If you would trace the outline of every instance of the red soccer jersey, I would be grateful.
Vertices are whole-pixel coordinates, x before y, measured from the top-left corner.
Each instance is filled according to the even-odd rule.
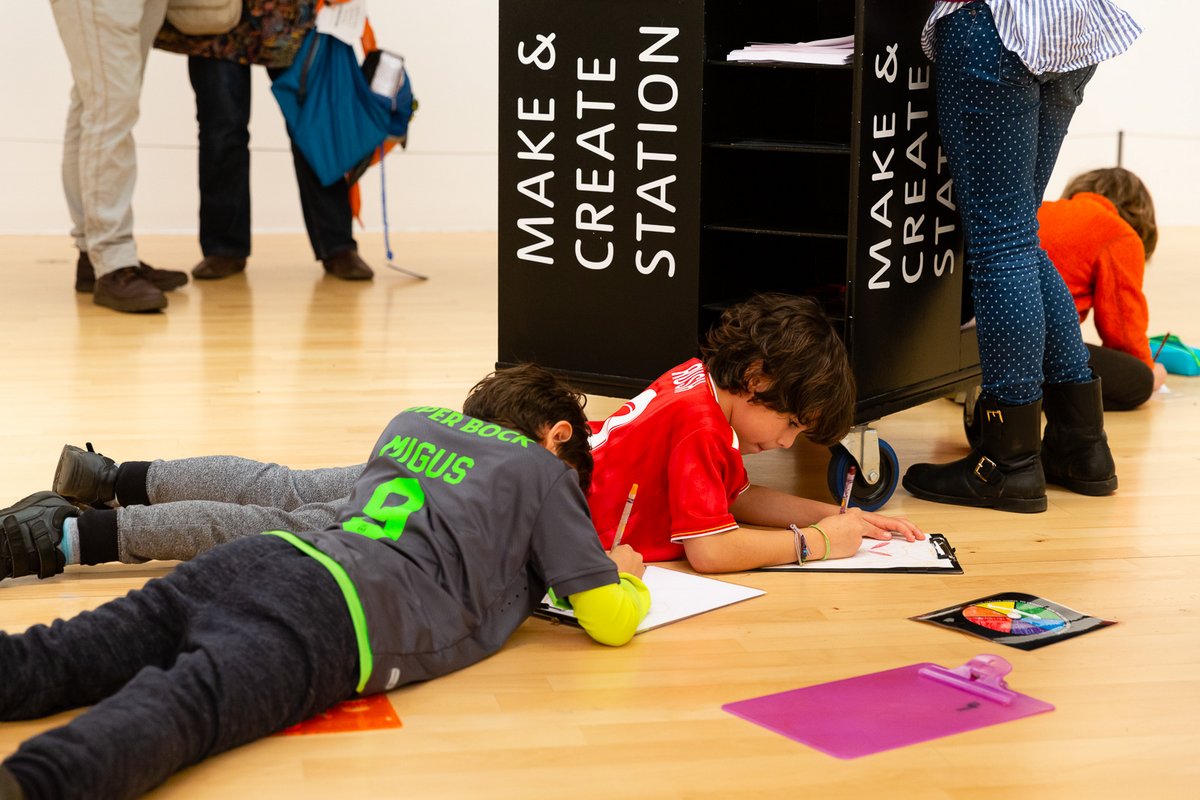
[[[633,483],[639,488],[621,541],[639,551],[647,562],[683,559],[683,539],[730,531],[738,526],[729,507],[749,483],[736,436],[718,404],[713,386],[701,361],[692,359],[664,374],[600,425],[591,438],[595,465],[588,502],[603,547],[610,548]]]

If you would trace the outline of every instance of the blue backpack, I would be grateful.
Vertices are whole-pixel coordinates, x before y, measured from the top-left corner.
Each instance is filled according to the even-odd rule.
[[[292,138],[323,185],[328,186],[348,176],[350,184],[359,177],[388,138],[406,137],[408,124],[416,105],[402,58],[376,50],[369,52],[366,61],[371,64],[371,79],[360,68],[352,47],[332,36],[314,30],[308,34],[291,66],[273,82],[272,91],[280,105]],[[381,96],[372,91],[371,80],[382,64],[395,75],[395,59],[399,62],[399,76],[393,96]]]
[[[406,69],[403,56],[382,50],[373,50],[366,55],[362,66],[362,70],[376,100],[389,113],[388,136],[400,140],[399,145],[405,146],[409,123],[418,107]]]

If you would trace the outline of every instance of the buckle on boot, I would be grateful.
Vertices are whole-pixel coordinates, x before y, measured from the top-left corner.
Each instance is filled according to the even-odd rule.
[[[976,477],[985,483],[989,483],[991,478],[998,469],[998,465],[993,460],[982,454],[973,471]]]

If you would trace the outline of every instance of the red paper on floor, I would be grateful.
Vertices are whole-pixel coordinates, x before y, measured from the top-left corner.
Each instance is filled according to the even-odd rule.
[[[278,735],[299,735],[362,731],[403,727],[401,721],[385,695],[379,694],[343,702],[303,722],[281,731]]]

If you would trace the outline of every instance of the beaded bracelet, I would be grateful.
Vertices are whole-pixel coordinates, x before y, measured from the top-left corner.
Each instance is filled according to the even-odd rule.
[[[825,550],[820,560],[822,561],[827,559],[830,551],[830,541],[828,535],[816,524],[811,524],[807,526],[816,530],[820,533],[824,539],[825,545]]]
[[[793,538],[798,564],[804,564],[808,559],[810,553],[805,536],[795,524],[791,524],[789,527],[793,533]]]

